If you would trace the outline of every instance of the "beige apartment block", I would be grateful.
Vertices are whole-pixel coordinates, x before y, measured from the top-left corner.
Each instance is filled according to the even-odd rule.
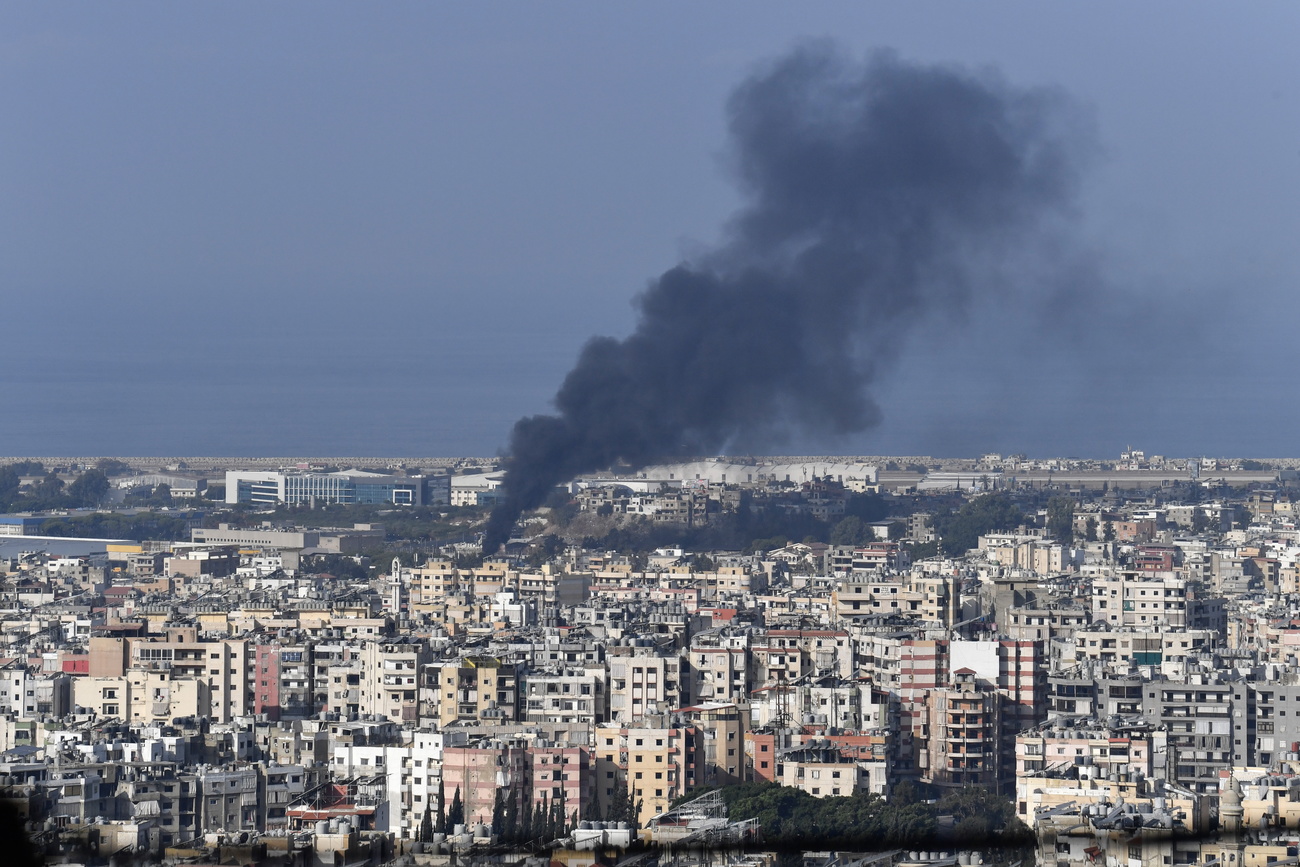
[[[675,726],[651,725],[648,721],[645,725],[627,726],[597,726],[595,732],[596,788],[602,814],[607,813],[619,778],[624,781],[633,801],[642,805],[638,817],[642,824],[667,809],[669,802],[695,788],[695,769],[686,765],[694,765],[694,730]]]
[[[428,664],[424,669],[426,689],[432,718],[440,727],[459,722],[514,722],[516,718],[518,679],[515,665],[491,657],[468,657],[455,661]]]

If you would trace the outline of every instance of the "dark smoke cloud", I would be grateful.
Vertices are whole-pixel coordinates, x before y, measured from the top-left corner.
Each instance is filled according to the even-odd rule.
[[[961,312],[973,296],[995,290],[1047,226],[1070,214],[1080,158],[1088,149],[1074,107],[1058,93],[1014,89],[994,77],[946,67],[911,64],[883,52],[857,63],[822,44],[801,47],[743,83],[728,102],[733,159],[746,204],[731,221],[717,250],[663,273],[637,300],[639,316],[635,332],[623,340],[601,337],[590,340],[554,398],[557,414],[526,417],[516,422],[509,444],[503,503],[490,516],[483,549],[495,552],[523,511],[541,504],[553,488],[577,475],[623,463],[639,466],[670,457],[714,454],[740,441],[752,446],[800,429],[839,435],[864,430],[881,418],[868,389],[913,325],[932,312]]]

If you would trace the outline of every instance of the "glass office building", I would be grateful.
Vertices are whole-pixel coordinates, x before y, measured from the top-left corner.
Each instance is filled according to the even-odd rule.
[[[367,504],[422,505],[425,501],[426,478],[422,477],[393,476],[356,470],[337,472],[227,472],[226,501],[230,503],[290,504],[295,505],[326,504]]]

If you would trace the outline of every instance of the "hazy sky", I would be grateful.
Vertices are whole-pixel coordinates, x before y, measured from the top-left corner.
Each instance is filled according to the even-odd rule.
[[[727,158],[725,99],[754,68],[804,39],[832,37],[850,54],[888,47],[906,60],[995,70],[1015,87],[1057,87],[1079,102],[1101,145],[1083,182],[1076,245],[1089,251],[1100,301],[1081,329],[1018,315],[1003,299],[939,318],[915,334],[875,395],[885,421],[859,436],[789,442],[785,451],[973,455],[986,450],[1108,456],[1129,445],[1172,455],[1300,455],[1294,328],[1300,308],[1300,7],[1293,3],[747,3],[410,3],[6,4],[0,7],[0,279],[6,362],[0,374],[0,455],[99,454],[494,454],[519,415],[542,412],[588,336],[630,332],[633,297],[660,273],[714,243],[738,201]]]

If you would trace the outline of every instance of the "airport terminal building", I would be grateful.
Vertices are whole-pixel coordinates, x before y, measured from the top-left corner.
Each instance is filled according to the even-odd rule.
[[[447,476],[396,476],[354,469],[335,472],[285,471],[227,471],[226,476],[226,502],[230,504],[242,503],[307,505],[314,504],[380,504],[405,505],[445,504],[450,500],[449,480]]]

